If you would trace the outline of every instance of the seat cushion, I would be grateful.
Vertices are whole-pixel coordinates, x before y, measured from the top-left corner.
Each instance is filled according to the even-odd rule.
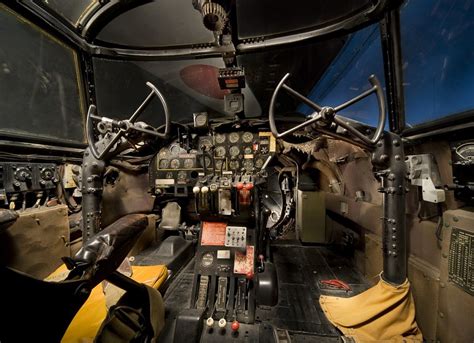
[[[114,291],[106,296],[104,291],[102,282],[93,289],[88,299],[78,312],[70,324],[63,337],[62,343],[87,343],[93,341],[107,313],[107,307],[113,305],[118,299],[120,294]],[[132,274],[131,278],[139,283],[143,283],[153,288],[158,289],[168,276],[168,271],[166,265],[157,265],[155,266],[132,266]],[[65,265],[62,265],[44,280],[49,281],[61,281],[67,276],[68,271]],[[105,289],[111,289],[109,284]]]

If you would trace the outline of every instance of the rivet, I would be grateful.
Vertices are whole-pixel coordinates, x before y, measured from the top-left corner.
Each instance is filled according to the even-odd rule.
[[[454,222],[458,222],[459,220],[459,218],[454,216],[453,219]]]

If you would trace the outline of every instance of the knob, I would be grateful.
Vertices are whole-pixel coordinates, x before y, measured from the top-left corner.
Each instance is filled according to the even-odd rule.
[[[240,326],[239,322],[236,320],[234,320],[231,325],[231,328],[233,332],[237,332],[239,330]]]
[[[250,191],[251,190],[252,190],[254,186],[253,183],[249,183],[245,185],[245,188]]]
[[[201,189],[201,192],[204,194],[208,193],[209,189],[209,187],[205,186],[204,185]]]
[[[240,182],[236,184],[236,187],[238,190],[242,190],[244,186],[242,182],[241,184]]]
[[[226,324],[226,320],[225,318],[221,318],[218,323],[218,326],[221,328],[225,328]]]
[[[206,324],[209,328],[213,327],[214,323],[214,319],[211,317],[209,317],[208,319],[207,317]]]
[[[194,194],[198,194],[200,191],[200,187],[199,186],[195,186],[194,188],[193,186],[193,192]]]

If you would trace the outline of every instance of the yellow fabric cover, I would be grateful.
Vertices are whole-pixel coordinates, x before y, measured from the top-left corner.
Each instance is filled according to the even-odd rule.
[[[102,284],[98,284],[92,291],[89,297],[73,319],[66,331],[61,341],[64,343],[88,343],[93,341],[101,325],[107,314],[106,297],[103,290]],[[147,285],[156,289],[165,281],[168,275],[168,271],[166,265],[157,265],[155,266],[132,266],[132,274],[131,278],[136,281]],[[64,264],[58,268],[58,269],[45,279],[47,281],[60,281],[64,279],[69,272]]]
[[[319,301],[324,312],[329,321],[334,325],[346,336],[351,337],[357,342],[422,342],[422,334],[417,325],[415,318],[415,307],[408,279],[401,285],[395,286],[390,284],[381,279],[377,285],[358,295],[348,298],[344,298],[329,296],[321,296]]]

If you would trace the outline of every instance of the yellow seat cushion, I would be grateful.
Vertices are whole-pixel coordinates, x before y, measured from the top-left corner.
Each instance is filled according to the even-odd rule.
[[[87,343],[93,341],[101,325],[107,314],[106,297],[101,283],[93,289],[89,297],[73,319],[66,331],[61,342],[66,343]],[[157,265],[155,266],[132,266],[132,274],[131,278],[139,283],[143,283],[153,288],[158,289],[168,276],[168,271],[166,265]],[[44,280],[49,281],[58,281],[63,280],[68,273],[66,266],[62,265]]]

